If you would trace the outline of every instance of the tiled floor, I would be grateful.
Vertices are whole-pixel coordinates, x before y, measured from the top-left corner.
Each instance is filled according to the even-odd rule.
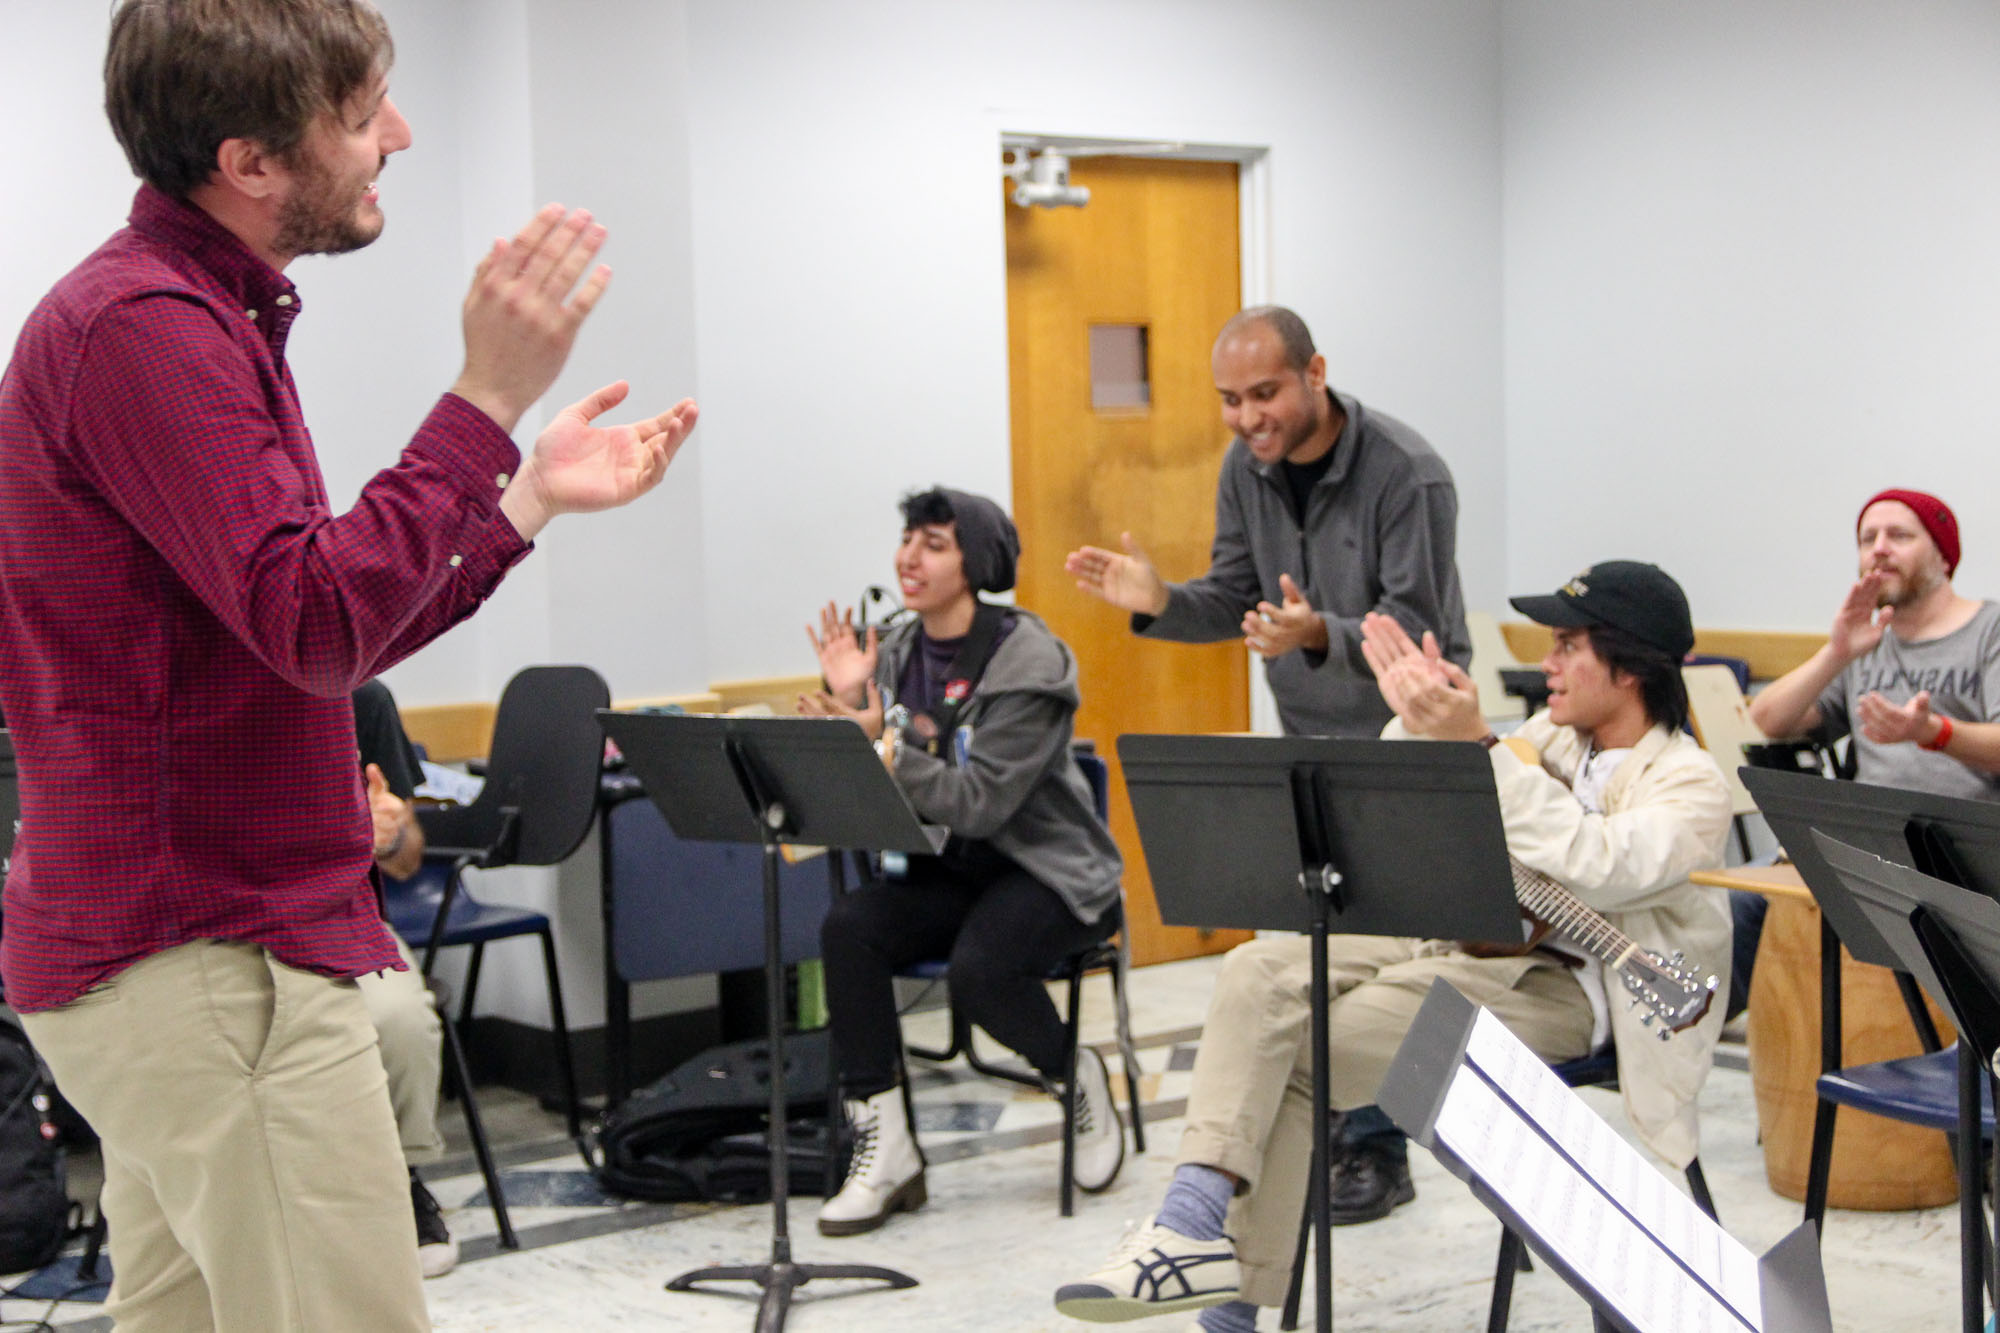
[[[1134,973],[1134,1018],[1143,1048],[1149,1148],[1104,1196],[1080,1197],[1075,1217],[1058,1217],[1056,1113],[1048,1098],[951,1068],[922,1072],[916,1089],[921,1132],[932,1163],[929,1206],[869,1236],[828,1241],[813,1229],[817,1200],[800,1200],[791,1213],[795,1256],[800,1262],[877,1264],[900,1269],[920,1282],[907,1292],[857,1291],[849,1284],[814,1284],[803,1291],[787,1326],[796,1330],[1079,1330],[1051,1310],[1052,1289],[1093,1267],[1130,1222],[1150,1214],[1170,1174],[1181,1108],[1215,963],[1199,960]],[[663,1291],[664,1281],[698,1265],[763,1262],[770,1254],[770,1208],[620,1204],[603,1197],[547,1116],[495,1094],[489,1114],[507,1147],[508,1189],[524,1249],[500,1253],[469,1161],[429,1177],[465,1250],[458,1271],[426,1285],[440,1333],[510,1330],[748,1329],[754,1321],[754,1288],[728,1283],[718,1295]],[[1419,1199],[1381,1223],[1340,1230],[1335,1241],[1336,1327],[1355,1330],[1483,1329],[1498,1226],[1463,1186],[1420,1151],[1412,1154]],[[1834,1213],[1824,1255],[1837,1329],[1884,1333],[1955,1326],[1958,1233],[1955,1210],[1896,1214]],[[1767,1249],[1798,1223],[1799,1205],[1773,1195],[1764,1182],[1749,1079],[1728,1048],[1703,1099],[1703,1163],[1725,1225],[1755,1250]],[[1586,1307],[1557,1278],[1540,1268],[1517,1283],[1513,1330],[1589,1330]],[[57,1328],[95,1331],[109,1326],[90,1306],[70,1303],[54,1316]],[[1109,1039],[1109,994],[1087,995],[1087,1040]],[[1614,1125],[1621,1122],[1615,1094],[1584,1094]],[[7,1301],[0,1318],[38,1316],[46,1304]],[[940,1037],[938,1015],[911,1018],[912,1036]],[[1180,1332],[1184,1317],[1141,1325]]]

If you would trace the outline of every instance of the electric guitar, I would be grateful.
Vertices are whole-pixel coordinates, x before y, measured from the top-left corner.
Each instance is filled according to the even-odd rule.
[[[1703,975],[1700,965],[1687,963],[1679,950],[1667,959],[1643,948],[1552,878],[1510,857],[1515,895],[1520,905],[1539,925],[1553,929],[1616,973],[1633,997],[1632,1003],[1646,1007],[1640,1022],[1649,1027],[1658,1019],[1657,1035],[1662,1041],[1699,1022],[1708,1010],[1719,983],[1716,975]],[[1531,942],[1538,942],[1547,932],[1541,929]]]

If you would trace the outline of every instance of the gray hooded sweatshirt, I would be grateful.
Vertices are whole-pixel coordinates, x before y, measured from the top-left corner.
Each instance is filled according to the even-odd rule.
[[[908,744],[897,749],[895,776],[919,815],[967,840],[984,840],[1059,895],[1079,921],[1093,923],[1118,899],[1123,860],[1096,811],[1089,783],[1069,753],[1078,698],[1076,663],[1068,647],[1034,614],[1015,608],[1016,624],[997,646],[986,670],[956,715],[955,734],[963,743],[940,746],[942,757]],[[896,686],[917,643],[920,625],[914,618],[890,630],[881,645],[876,676],[886,706],[893,706]],[[951,762],[954,752],[963,752],[963,763]]]

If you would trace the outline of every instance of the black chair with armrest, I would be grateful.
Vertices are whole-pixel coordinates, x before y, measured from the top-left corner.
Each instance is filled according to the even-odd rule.
[[[387,904],[392,924],[422,956],[423,973],[429,976],[439,949],[464,944],[472,949],[460,1005],[460,1022],[471,1016],[484,946],[494,940],[533,934],[541,941],[568,1131],[573,1140],[581,1137],[579,1098],[550,918],[530,909],[481,903],[463,886],[465,870],[557,865],[575,851],[590,831],[596,814],[604,735],[595,713],[610,705],[609,687],[595,671],[583,666],[537,666],[519,671],[508,683],[498,706],[485,784],[471,805],[418,808],[426,843],[426,870],[402,884]]]

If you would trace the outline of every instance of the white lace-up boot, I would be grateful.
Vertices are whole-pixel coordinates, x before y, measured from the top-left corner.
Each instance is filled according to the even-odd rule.
[[[1077,1058],[1078,1095],[1075,1111],[1074,1179],[1078,1188],[1088,1193],[1097,1193],[1109,1188],[1120,1171],[1124,1156],[1124,1128],[1111,1093],[1105,1061],[1098,1051],[1088,1046],[1079,1048]]]
[[[897,1211],[913,1211],[927,1201],[923,1163],[907,1118],[900,1087],[893,1087],[864,1100],[843,1102],[853,1133],[853,1147],[848,1173],[840,1191],[823,1204],[817,1228],[825,1236],[848,1236],[875,1230]]]

